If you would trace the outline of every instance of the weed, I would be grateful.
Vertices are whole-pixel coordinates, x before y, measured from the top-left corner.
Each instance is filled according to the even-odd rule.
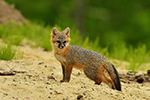
[[[147,52],[146,45],[139,44],[139,46],[138,47],[134,49],[131,47],[129,49],[128,55],[126,60],[130,62],[130,65],[128,66],[127,67],[128,70],[132,70],[131,71],[136,73],[138,69],[141,65],[142,63],[147,62],[148,62],[150,57],[149,58],[150,54],[148,51]]]
[[[0,59],[5,60],[10,60],[15,56],[16,50],[14,49],[12,49],[11,45],[3,46],[5,45],[1,46],[0,47]]]
[[[45,49],[46,50],[52,50],[51,45],[49,41],[50,35],[50,29],[52,28],[48,27],[45,27],[41,25],[34,24],[28,23],[24,23],[18,24],[14,23],[10,23],[8,24],[4,24],[0,26],[0,36],[6,44],[7,43],[11,43],[13,45],[20,45],[23,39],[26,38],[29,40],[31,40],[35,42],[37,47],[39,46]]]
[[[0,48],[0,59],[3,60],[8,60],[6,61],[13,59],[22,59],[23,57],[23,52],[14,48],[9,44],[7,45],[1,45]]]

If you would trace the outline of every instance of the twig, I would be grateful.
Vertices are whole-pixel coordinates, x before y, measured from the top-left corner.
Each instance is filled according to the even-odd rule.
[[[19,73],[26,73],[26,71],[15,71],[15,70],[12,72]]]
[[[5,72],[0,72],[0,75],[15,75],[17,73],[13,71],[3,71]]]
[[[0,72],[1,77],[2,76],[9,75],[15,75],[17,73],[26,73],[26,71],[21,71],[9,70],[11,71],[6,71]]]

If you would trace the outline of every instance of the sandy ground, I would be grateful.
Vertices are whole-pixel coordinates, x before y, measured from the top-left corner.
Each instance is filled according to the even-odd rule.
[[[100,85],[95,85],[94,82],[89,79],[84,75],[83,71],[77,69],[73,69],[71,79],[69,83],[59,83],[62,78],[62,73],[61,67],[59,63],[54,57],[52,52],[47,52],[43,51],[40,49],[34,49],[28,46],[21,46],[23,47],[19,47],[23,52],[24,50],[24,58],[21,60],[16,60],[6,61],[0,60],[0,71],[7,71],[5,72],[12,70],[20,73],[14,74],[16,75],[4,76],[0,76],[0,100],[76,100],[78,95],[82,95],[83,96],[81,100],[135,100],[150,100],[150,83],[145,82],[141,84],[134,82],[130,82],[130,84],[122,82],[121,81],[122,88],[122,92],[115,90],[110,89],[104,82]],[[124,73],[125,71],[121,64],[116,64],[116,68],[117,68],[119,73]],[[26,73],[21,73],[24,72]]]

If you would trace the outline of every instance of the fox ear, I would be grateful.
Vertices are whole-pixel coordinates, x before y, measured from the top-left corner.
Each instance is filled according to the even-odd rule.
[[[51,36],[52,35],[53,36],[57,35],[59,31],[58,31],[56,27],[55,26],[52,30]]]
[[[68,27],[64,30],[64,34],[68,36],[70,35],[70,28]]]

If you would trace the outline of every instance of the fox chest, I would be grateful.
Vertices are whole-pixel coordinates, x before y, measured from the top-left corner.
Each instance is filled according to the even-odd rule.
[[[66,63],[66,58],[64,56],[60,55],[58,55],[56,54],[55,56],[57,60],[61,63]]]

